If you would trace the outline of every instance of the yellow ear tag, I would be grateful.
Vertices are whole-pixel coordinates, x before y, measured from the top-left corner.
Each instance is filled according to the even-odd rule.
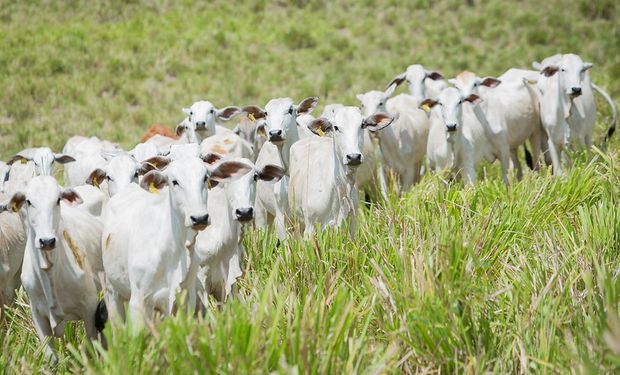
[[[256,122],[256,118],[254,117],[253,113],[249,113],[247,117],[253,122]]]
[[[97,188],[100,188],[100,186],[98,182],[96,177],[93,177],[91,181],[93,186]]]
[[[22,159],[20,160],[21,164],[26,164],[27,162],[27,160],[26,159]]]
[[[326,134],[325,133],[321,128],[317,128],[317,132],[320,137],[322,137]]]
[[[158,188],[154,185],[154,182],[151,182],[149,186],[149,192],[153,193],[154,194],[158,194],[160,193]]]
[[[430,108],[427,104],[423,104],[421,107],[421,109],[428,113],[428,111],[429,113],[431,109]]]
[[[15,201],[13,201],[12,204],[12,208],[13,212],[18,212],[18,210],[17,205]]]

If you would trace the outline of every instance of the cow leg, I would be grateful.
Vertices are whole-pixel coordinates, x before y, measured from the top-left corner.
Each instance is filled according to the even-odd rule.
[[[255,205],[254,209],[255,215],[254,223],[257,228],[265,228],[268,226],[269,222],[268,212],[267,211],[262,204],[258,198],[256,199],[255,200]]]
[[[284,213],[277,209],[275,219],[274,221],[277,237],[278,235],[278,239],[282,240],[286,239],[287,233],[286,223],[286,219]]]
[[[540,169],[540,165],[541,141],[541,134],[539,131],[535,131],[530,137],[529,139],[531,147],[531,151],[532,163],[533,170],[537,171]]]
[[[37,335],[41,341],[45,343],[45,347],[44,352],[48,359],[53,359],[54,363],[58,363],[58,358],[55,350],[53,338],[53,334],[51,326],[48,317],[42,314],[39,314],[31,304],[31,309],[33,320],[34,325]]]
[[[506,147],[501,149],[500,152],[500,161],[502,172],[502,178],[506,186],[509,186],[510,183],[508,177],[508,173],[510,161],[510,152]]]
[[[517,154],[518,149],[511,149],[510,152],[512,162],[516,170],[517,175],[516,176],[517,180],[521,180],[523,176],[522,167],[522,166],[518,157],[518,152]]]
[[[124,303],[123,299],[119,296],[117,292],[110,288],[109,286],[105,295],[106,306],[108,311],[110,321],[123,321],[125,318]]]
[[[147,311],[145,311],[145,304],[141,295],[137,292],[132,292],[132,294],[129,303],[129,318],[131,322],[133,329],[136,331],[140,330],[146,323]]]
[[[382,163],[379,163],[378,172],[379,187],[381,195],[383,199],[386,203],[389,201],[388,196],[388,187],[386,179],[386,172],[384,168],[383,167]]]
[[[556,175],[562,175],[562,170],[560,156],[559,151],[560,147],[554,143],[551,139],[552,138],[548,138],[548,149],[550,156],[552,160],[553,172]]]

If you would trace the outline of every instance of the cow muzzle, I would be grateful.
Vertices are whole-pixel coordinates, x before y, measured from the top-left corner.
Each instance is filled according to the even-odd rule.
[[[362,163],[363,159],[362,158],[362,154],[358,153],[353,153],[355,154],[347,154],[346,157],[346,165],[351,166],[358,166]]]
[[[455,132],[457,129],[457,124],[446,124],[446,128],[447,132]]]
[[[570,91],[570,96],[574,98],[580,96],[582,93],[582,88],[580,87],[572,87]]]
[[[56,244],[56,238],[54,237],[47,237],[45,238],[39,238],[38,241],[38,245],[39,249],[47,251],[53,250],[55,248]]]
[[[239,208],[235,210],[235,214],[236,218],[239,222],[246,222],[251,221],[254,217],[253,207],[246,207],[244,208]]]
[[[284,141],[285,137],[284,139],[283,131],[279,129],[277,130],[270,130],[268,134],[269,134],[269,141],[275,143]]]
[[[207,214],[203,215],[194,215],[190,216],[191,224],[192,229],[199,231],[205,229],[210,223],[209,216],[210,215]]]

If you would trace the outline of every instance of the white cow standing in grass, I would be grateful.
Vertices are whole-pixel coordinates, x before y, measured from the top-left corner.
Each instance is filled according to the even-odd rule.
[[[100,255],[101,224],[97,218],[74,206],[82,202],[79,196],[73,189],[62,189],[53,177],[43,176],[31,179],[25,193],[19,192],[15,193],[9,202],[0,206],[0,211],[10,210],[20,212],[26,227],[27,238],[21,276],[21,282],[29,298],[34,323],[37,334],[41,341],[47,341],[46,353],[56,358],[53,340],[47,340],[54,336],[62,337],[67,320],[84,320],[87,339],[96,338],[95,315],[97,304],[97,277],[93,271],[91,261]]]
[[[436,71],[428,70],[418,63],[410,66],[405,71],[393,79],[388,86],[389,87],[394,84],[397,86],[406,81],[407,82],[410,95],[420,102],[428,98],[436,98],[442,90],[449,86],[442,75]]]
[[[41,147],[37,148],[32,148],[23,150],[14,156],[7,164],[12,164],[18,161],[32,162],[35,167],[35,173],[40,176],[51,176],[53,171],[53,164],[56,162],[62,164],[73,162],[75,162],[74,158],[65,154],[55,154],[49,147]]]
[[[208,180],[222,181],[249,172],[246,165],[233,162],[220,163],[213,171],[208,172],[206,162],[196,157],[172,161],[163,172],[152,170],[141,179],[140,186],[132,184],[109,200],[105,210],[102,240],[104,266],[106,274],[106,303],[111,317],[124,317],[124,304],[128,302],[131,320],[139,324],[153,317],[156,311],[169,316],[177,306],[176,295],[185,289],[188,293],[188,302],[190,307],[196,307],[196,290],[198,263],[194,248],[197,233],[206,228],[210,221],[207,209],[208,194],[207,189]]]
[[[221,160],[236,162],[247,166],[248,172],[235,180],[219,183],[210,189],[208,199],[208,212],[210,217],[214,219],[209,226],[197,235],[195,249],[201,263],[199,275],[204,291],[213,296],[218,302],[224,302],[230,295],[236,279],[242,275],[242,264],[244,249],[242,244],[244,227],[253,221],[257,181],[264,181],[268,183],[276,183],[284,174],[284,170],[280,167],[273,165],[268,165],[259,170],[254,165],[249,159],[241,158],[229,158]],[[211,155],[206,157],[215,163],[221,163],[219,156]],[[202,296],[202,300],[206,303],[206,296]]]
[[[280,240],[286,238],[287,230],[290,220],[290,212],[288,196],[290,155],[291,146],[300,139],[296,119],[299,115],[308,114],[315,108],[319,99],[315,97],[309,97],[296,104],[289,98],[279,98],[270,100],[264,109],[257,106],[249,106],[244,108],[245,112],[251,115],[256,119],[264,119],[265,130],[268,140],[261,149],[256,161],[257,168],[261,169],[268,165],[277,165],[286,171],[282,179],[274,184],[266,183],[262,181],[257,182],[256,223],[258,227],[266,227],[268,223],[275,222],[276,232]]]
[[[463,176],[466,183],[471,185],[476,181],[478,165],[485,159],[489,162],[493,162],[499,155],[499,151],[495,149],[486,129],[484,116],[474,111],[473,105],[464,106],[464,102],[475,103],[480,100],[478,96],[474,94],[464,97],[457,88],[450,87],[442,91],[437,99],[426,99],[421,106],[435,107],[431,114],[431,128],[428,141],[428,151],[429,167],[434,170],[441,170],[449,168],[459,176]]]
[[[290,152],[290,165],[289,204],[293,213],[303,223],[304,235],[307,239],[314,231],[317,225],[322,228],[340,226],[345,220],[350,220],[349,233],[352,238],[355,232],[358,197],[358,193],[355,184],[355,174],[357,169],[363,162],[363,128],[370,128],[377,132],[391,124],[394,119],[386,114],[379,113],[364,119],[358,107],[343,107],[336,110],[332,120],[325,118],[316,119],[309,124],[310,129],[319,136],[305,138],[292,145]]]

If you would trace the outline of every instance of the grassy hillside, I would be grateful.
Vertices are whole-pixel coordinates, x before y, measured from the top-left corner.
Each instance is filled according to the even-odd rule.
[[[499,179],[489,179],[472,188],[445,186],[440,177],[430,176],[401,199],[394,198],[388,207],[361,211],[358,239],[351,243],[338,233],[323,233],[311,242],[291,241],[275,251],[275,237],[254,231],[246,241],[247,267],[239,288],[239,298],[222,309],[213,306],[203,320],[179,314],[142,337],[118,331],[101,360],[79,347],[83,334],[79,325],[71,326],[66,338],[58,341],[61,359],[57,370],[117,373],[192,372],[268,372],[333,373],[354,372],[564,372],[569,371],[616,372],[620,366],[619,270],[620,232],[620,163],[617,137],[604,153],[594,152],[592,161],[579,160],[564,178],[530,174],[507,191]],[[592,79],[617,99],[620,95],[620,6],[614,1],[474,1],[474,7],[463,1],[213,1],[208,4],[163,1],[51,2],[0,1],[0,158],[5,159],[23,147],[46,144],[59,151],[71,134],[96,135],[131,147],[150,123],[176,124],[183,116],[181,108],[201,98],[218,105],[265,104],[271,97],[319,95],[322,104],[333,102],[356,104],[355,94],[383,87],[409,64],[420,63],[451,77],[465,68],[486,75],[499,75],[510,67],[529,67],[531,62],[559,52],[575,52],[594,63]],[[34,371],[43,361],[23,294],[17,307],[9,311],[0,331],[0,368],[8,372]],[[611,113],[602,100],[595,139],[599,143]]]

